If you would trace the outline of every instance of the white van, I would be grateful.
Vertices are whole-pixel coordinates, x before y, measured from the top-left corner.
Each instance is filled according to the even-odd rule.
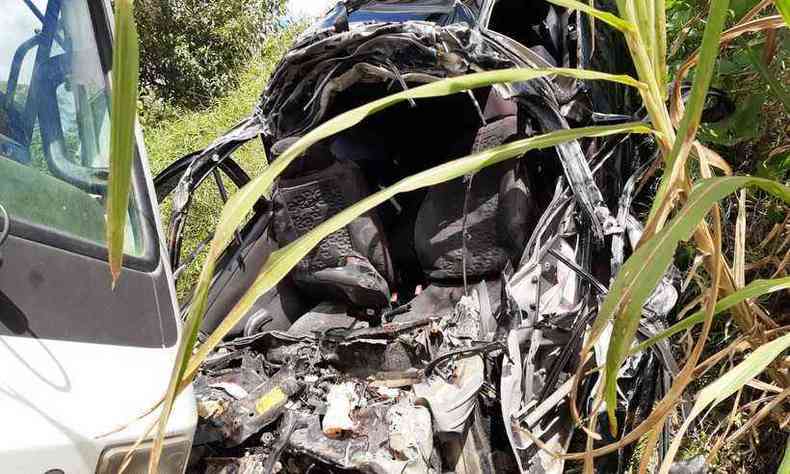
[[[177,305],[166,255],[160,244],[161,229],[142,141],[139,133],[123,272],[115,290],[111,289],[105,238],[105,201],[108,170],[112,8],[109,0],[3,0],[0,22],[0,474],[46,474],[115,473],[133,443],[157,417],[156,413],[140,419],[164,395],[176,353],[180,327]],[[187,389],[178,399],[167,431],[167,440],[160,473],[184,473],[197,418],[193,392]],[[146,473],[150,445],[142,445],[126,473]]]

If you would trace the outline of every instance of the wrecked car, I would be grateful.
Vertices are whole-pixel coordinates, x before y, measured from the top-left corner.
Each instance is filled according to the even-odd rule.
[[[582,342],[611,280],[641,237],[645,197],[635,185],[658,157],[652,137],[614,136],[573,141],[497,164],[468,177],[397,196],[321,241],[276,288],[265,294],[204,365],[195,385],[200,417],[192,465],[193,472],[275,472],[474,473],[483,472],[562,473],[566,464],[546,451],[565,452],[585,439],[570,420],[569,396]],[[620,36],[604,27],[593,28],[587,16],[545,3],[516,0],[351,0],[340,3],[301,36],[280,62],[253,113],[207,148],[177,161],[156,178],[158,199],[172,199],[168,246],[175,274],[180,276],[209,241],[185,245],[191,207],[200,187],[212,183],[227,200],[226,182],[241,186],[250,180],[231,155],[246,142],[260,140],[270,161],[319,124],[364,103],[414,86],[467,73],[508,68],[568,67],[627,74],[632,68]],[[441,163],[525,137],[580,126],[645,119],[636,92],[608,83],[552,77],[483,88],[444,97],[410,101],[387,109],[311,147],[283,172],[269,197],[261,200],[221,259],[211,287],[203,334],[212,333],[249,286],[270,254],[373,191]],[[667,343],[629,357],[620,374],[622,432],[639,423],[670,385],[677,367]],[[645,307],[639,336],[646,339],[664,327],[678,297],[673,271],[668,273]],[[626,447],[602,462],[606,472],[625,472],[632,450]],[[577,398],[583,415],[591,413],[593,384],[583,385]],[[606,342],[600,342],[589,369],[605,361]]]

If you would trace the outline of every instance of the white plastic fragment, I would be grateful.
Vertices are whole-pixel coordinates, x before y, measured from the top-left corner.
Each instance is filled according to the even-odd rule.
[[[342,436],[343,432],[352,431],[354,424],[350,415],[353,410],[358,404],[359,400],[355,390],[356,386],[353,382],[347,382],[342,384],[334,385],[330,388],[327,398],[327,410],[323,420],[322,429],[323,433],[328,437],[335,438]]]
[[[401,472],[409,474],[427,474],[430,470],[430,458],[433,451],[433,430],[430,411],[426,407],[416,406],[405,401],[401,401],[388,410],[386,417],[388,422],[389,444],[391,450],[396,453],[400,459],[404,459],[409,462]]]
[[[219,383],[210,384],[209,387],[217,389],[222,390],[234,398],[238,400],[248,397],[248,392],[244,388],[237,384],[225,382],[217,382]]]
[[[476,355],[458,360],[453,371],[453,379],[450,383],[437,375],[433,375],[424,382],[414,385],[413,389],[416,397],[425,401],[433,416],[437,432],[462,434],[467,421],[477,404],[477,396],[484,381],[484,363],[482,357]]]

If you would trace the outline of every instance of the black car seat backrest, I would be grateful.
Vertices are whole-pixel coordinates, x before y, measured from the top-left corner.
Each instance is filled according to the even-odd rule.
[[[510,160],[480,171],[473,177],[468,197],[468,214],[466,218],[466,276],[477,279],[498,274],[505,266],[507,262],[519,253],[527,236],[528,223],[533,214],[528,184],[518,171],[518,161]],[[426,277],[431,281],[458,280],[464,276],[463,248],[464,206],[467,184],[464,179],[457,179],[430,188],[418,212],[415,224],[414,242],[416,253]],[[519,135],[515,104],[503,100],[493,89],[483,110],[487,112],[486,125],[466,132],[466,137],[457,142],[468,149],[453,154],[460,156],[484,150],[506,143]]]

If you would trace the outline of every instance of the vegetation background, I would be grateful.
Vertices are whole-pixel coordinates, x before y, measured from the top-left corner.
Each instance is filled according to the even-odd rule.
[[[240,72],[249,66],[250,60],[262,53],[262,46],[267,38],[279,29],[285,9],[285,0],[137,0],[135,13],[140,39],[140,84],[143,96],[150,100],[192,108],[209,106],[215,98],[224,95],[238,86],[241,78]]]
[[[741,36],[721,50],[712,86],[723,91],[733,100],[735,107],[732,114],[720,122],[702,126],[699,137],[702,142],[720,154],[732,167],[734,174],[749,174],[775,179],[786,184],[790,181],[790,49],[790,30],[780,29]],[[757,190],[748,190],[746,196],[746,279],[786,277],[789,271],[790,215],[785,204]],[[716,473],[742,473],[777,472],[787,437],[787,431],[757,429],[735,444],[722,447],[712,468]],[[669,67],[671,75],[700,45],[709,2],[694,0],[667,1]],[[723,405],[703,420],[700,427],[686,442],[680,458],[707,454],[714,442],[715,435],[720,434],[730,420],[735,430],[746,422],[742,414],[731,414],[728,404]],[[735,229],[738,210],[737,196],[722,202],[725,253],[732,256],[735,246]],[[790,293],[780,292],[760,299],[780,325],[790,324]],[[727,347],[734,339],[731,324],[717,323],[712,329],[703,358]],[[761,2],[753,0],[732,0],[727,27],[732,25]],[[687,272],[692,265],[693,245],[689,243],[686,248],[681,247],[676,260],[681,271]],[[713,370],[694,384],[703,388],[725,370]],[[691,286],[677,307],[682,307],[699,296]],[[764,14],[774,14],[770,8]]]
[[[177,158],[202,148],[247,115],[257,101],[274,67],[307,22],[284,18],[284,0],[138,0],[136,12],[141,42],[141,95],[139,109],[152,169],[156,174]],[[770,177],[786,184],[790,178],[790,64],[790,35],[785,28],[740,36],[721,51],[712,85],[726,93],[735,103],[734,112],[722,121],[703,127],[700,138],[731,165],[735,173]],[[787,276],[790,265],[790,237],[787,206],[756,189],[746,194],[746,220],[747,280]],[[723,446],[714,463],[715,473],[776,472],[788,435],[778,430],[755,430],[735,444]],[[666,2],[670,76],[700,45],[709,5],[705,0],[678,0]],[[746,422],[739,414],[732,416],[726,403],[704,419],[697,431],[686,440],[680,459],[707,453],[715,436],[731,421],[735,430]],[[217,222],[222,204],[215,195],[198,196],[191,212],[200,211],[201,219],[191,227],[190,238],[201,241]],[[258,142],[254,142],[233,156],[251,176],[257,175],[266,167]],[[784,291],[760,299],[782,325],[790,324],[790,296]],[[703,358],[727,347],[734,338],[727,322],[715,323]],[[722,204],[726,224],[724,253],[732,256],[738,205],[735,197]],[[731,0],[728,27],[761,2],[754,0]],[[694,273],[694,245],[679,250],[676,263],[684,273]],[[677,307],[681,308],[701,295],[691,284]],[[696,383],[702,388],[721,374],[714,369]],[[184,292],[194,278],[185,278]],[[193,266],[197,277],[200,262]],[[685,351],[680,340],[678,352]],[[169,215],[166,203],[162,213]]]

